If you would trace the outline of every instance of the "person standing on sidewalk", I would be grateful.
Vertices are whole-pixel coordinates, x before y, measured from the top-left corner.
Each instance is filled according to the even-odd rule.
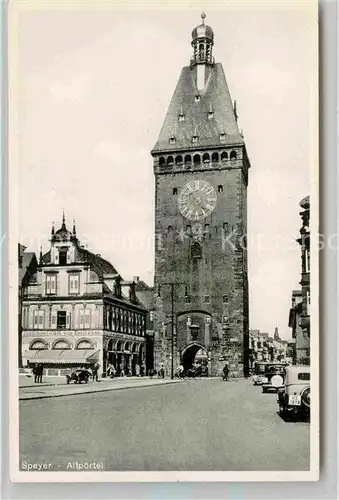
[[[38,374],[37,381],[38,383],[42,383],[44,381],[42,380],[43,374],[43,365],[41,364],[39,364],[37,370],[37,376]]]
[[[93,368],[92,371],[92,375],[93,381],[99,382],[98,381],[98,375],[99,365],[100,364],[96,363]]]
[[[34,383],[38,383],[38,369],[37,365],[34,365],[32,372],[33,372],[34,378]]]

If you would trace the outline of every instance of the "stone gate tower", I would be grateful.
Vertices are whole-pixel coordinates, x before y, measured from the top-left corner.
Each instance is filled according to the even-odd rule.
[[[155,320],[155,366],[163,363],[168,373],[182,363],[187,367],[198,358],[208,366],[210,375],[219,375],[226,361],[231,371],[240,377],[248,372],[248,287],[246,237],[247,229],[247,193],[249,161],[243,137],[238,128],[236,106],[232,103],[222,65],[215,62],[213,55],[214,31],[203,22],[206,14],[202,14],[202,23],[192,31],[193,54],[189,66],[183,67],[156,145],[152,151],[155,179],[155,283],[156,297]]]

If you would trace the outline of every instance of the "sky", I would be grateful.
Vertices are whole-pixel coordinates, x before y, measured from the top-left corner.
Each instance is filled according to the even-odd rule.
[[[37,11],[23,12],[19,16],[17,67],[19,76],[17,101],[19,112],[19,222],[20,240],[30,251],[48,250],[52,220],[59,229],[63,210],[69,227],[75,218],[78,237],[89,249],[111,261],[125,279],[138,276],[149,284],[153,283],[154,177],[150,152],[155,144],[182,67],[188,65],[192,54],[191,31],[200,21],[200,10],[160,11],[98,10]],[[251,1],[249,9],[209,10],[206,4],[207,22],[215,32],[214,57],[223,65],[232,98],[236,99],[239,118],[251,164],[248,192],[248,236],[250,303],[250,327],[272,334],[276,325],[284,339],[291,336],[288,320],[292,289],[299,289],[301,263],[300,247],[296,242],[301,225],[299,201],[310,192],[310,152],[312,148],[311,105],[312,63],[316,53],[316,45],[311,35],[314,21],[305,9],[271,10],[268,2],[265,9],[255,9],[256,3]]]

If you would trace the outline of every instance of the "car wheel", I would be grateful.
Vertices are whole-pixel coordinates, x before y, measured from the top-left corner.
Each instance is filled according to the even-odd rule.
[[[68,378],[66,382],[68,384],[68,386],[70,382]]]

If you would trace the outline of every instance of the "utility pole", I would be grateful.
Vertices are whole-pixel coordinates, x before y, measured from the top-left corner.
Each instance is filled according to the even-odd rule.
[[[158,295],[160,298],[160,291],[162,286],[170,286],[171,294],[171,378],[173,381],[174,375],[174,319],[175,315],[174,310],[174,287],[176,286],[185,285],[186,287],[185,292],[185,296],[187,296],[187,283],[183,282],[164,282],[158,285]]]

